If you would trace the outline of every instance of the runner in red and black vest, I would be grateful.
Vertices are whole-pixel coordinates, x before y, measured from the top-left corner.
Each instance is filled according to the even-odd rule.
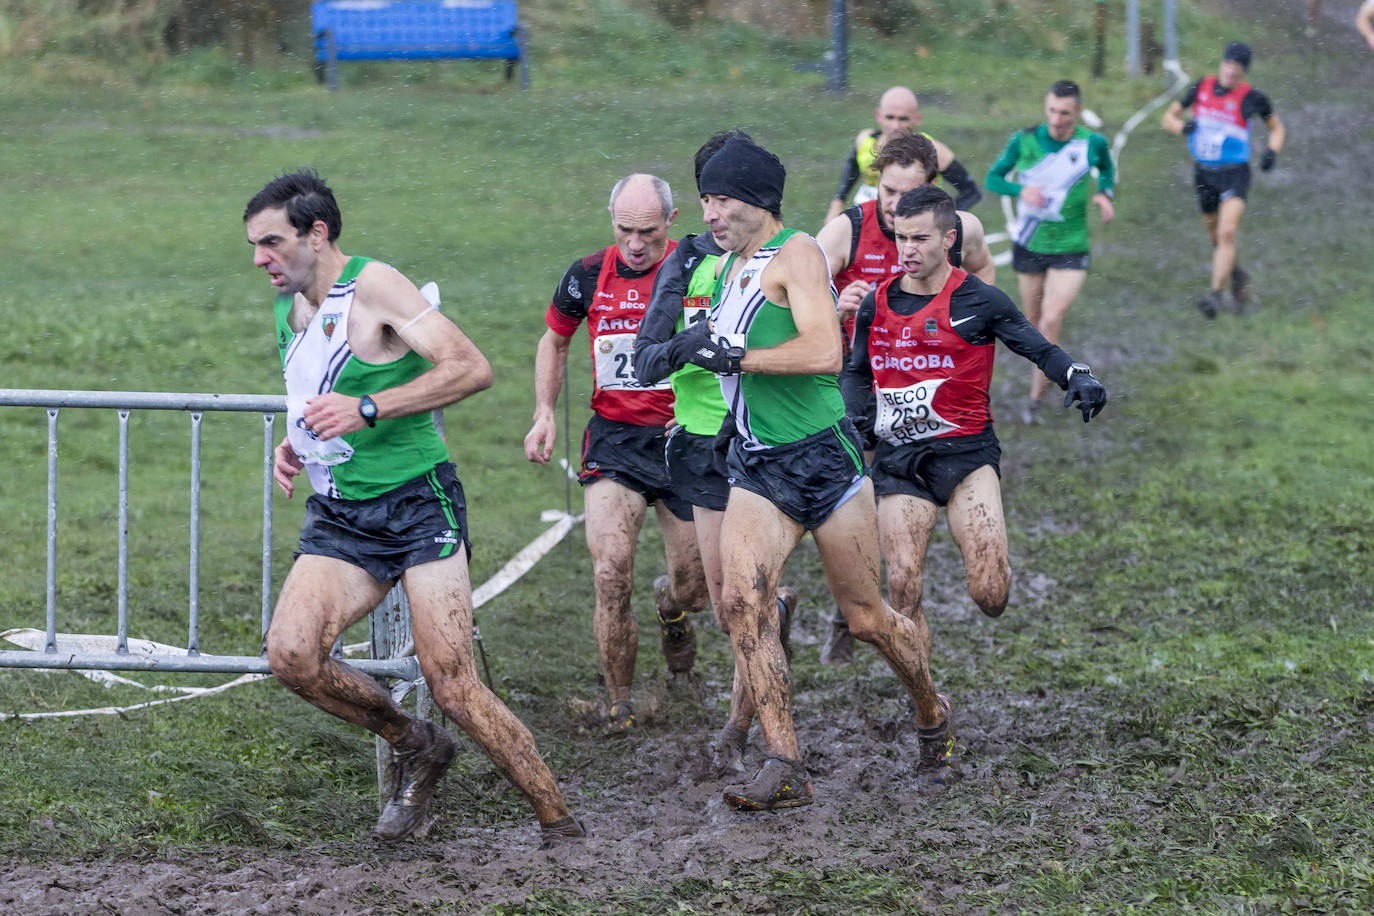
[[[816,237],[824,250],[839,297],[837,308],[843,322],[846,342],[852,339],[855,313],[862,298],[879,283],[899,273],[897,251],[892,232],[892,211],[902,193],[934,181],[937,174],[937,153],[928,137],[915,133],[904,133],[891,138],[877,155],[873,165],[879,176],[877,198],[846,210],[826,224]],[[995,266],[979,218],[965,211],[956,211],[956,242],[950,253],[951,261],[992,284],[995,279]]]
[[[846,210],[825,225],[817,237],[826,255],[838,295],[837,311],[841,317],[846,345],[853,340],[855,315],[863,298],[881,283],[901,273],[896,242],[893,235],[893,212],[899,198],[907,191],[934,182],[938,162],[936,148],[928,138],[918,133],[903,133],[889,140],[873,161],[879,175],[878,198]],[[995,267],[979,217],[961,210],[955,213],[955,241],[947,254],[950,264],[964,269],[990,284],[995,283]],[[843,615],[837,609],[831,620],[831,628],[819,655],[823,664],[840,665],[852,661],[853,641]],[[866,448],[871,449],[873,444],[866,434]]]
[[[1268,129],[1267,145],[1260,161],[1260,170],[1271,171],[1285,140],[1285,130],[1268,97],[1245,81],[1252,54],[1250,47],[1238,41],[1227,44],[1218,73],[1200,78],[1166,109],[1161,125],[1171,133],[1186,135],[1195,164],[1194,182],[1205,227],[1213,246],[1210,292],[1197,302],[1205,318],[1212,320],[1224,303],[1235,313],[1243,311],[1249,275],[1239,266],[1236,243],[1238,226],[1245,210],[1251,175],[1250,118],[1260,118]],[[1193,118],[1185,121],[1181,115],[1191,106]],[[1229,281],[1230,299],[1225,296]]]
[[[672,490],[665,461],[666,426],[673,421],[673,394],[668,381],[642,386],[635,377],[632,357],[635,335],[648,304],[658,267],[675,245],[666,232],[676,214],[667,182],[651,175],[635,174],[619,181],[611,193],[610,208],[615,244],[573,263],[562,277],[546,315],[547,330],[539,342],[536,358],[534,423],[523,444],[528,460],[543,464],[551,458],[556,435],[554,410],[566,371],[572,337],[584,320],[588,327],[594,377],[593,412],[584,436],[579,481],[584,487],[586,537],[592,560],[596,598],[594,629],[608,698],[610,730],[620,732],[635,725],[630,690],[635,668],[638,640],[631,603],[636,539],[650,505],[654,505],[666,552],[668,573],[655,587],[664,654],[671,674],[690,672],[695,655],[695,634],[686,613],[706,607],[707,591],[692,521],[692,506]]]
[[[895,609],[914,620],[927,648],[931,642],[921,603],[924,559],[939,507],[945,506],[949,529],[963,556],[970,595],[987,616],[998,617],[1007,604],[1010,574],[999,478],[1000,451],[988,402],[996,341],[1033,362],[1068,392],[1065,407],[1077,402],[1085,422],[1102,410],[1108,393],[1087,368],[1041,335],[1004,292],[949,264],[948,251],[955,239],[953,200],[937,187],[922,187],[904,194],[895,208],[894,229],[903,271],[866,296],[859,310],[853,349],[840,381],[848,413],[860,428],[870,427],[878,438],[871,472],[879,505],[880,546],[887,565],[889,599]],[[937,710],[916,709],[917,727],[932,726]],[[920,672],[929,684],[928,653]]]

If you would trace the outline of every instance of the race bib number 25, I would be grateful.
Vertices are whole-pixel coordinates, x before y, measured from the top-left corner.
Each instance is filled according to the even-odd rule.
[[[634,333],[600,335],[593,344],[596,385],[600,390],[650,390],[671,388],[670,382],[666,379],[654,385],[642,385],[634,375],[633,361]]]

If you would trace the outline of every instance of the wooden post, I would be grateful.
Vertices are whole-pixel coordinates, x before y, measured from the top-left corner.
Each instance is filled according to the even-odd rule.
[[[1091,73],[1094,78],[1101,78],[1105,71],[1105,45],[1107,29],[1107,10],[1105,0],[1095,0],[1095,43],[1091,69]]]

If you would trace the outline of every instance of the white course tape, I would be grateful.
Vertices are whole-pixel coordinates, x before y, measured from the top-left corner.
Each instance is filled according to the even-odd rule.
[[[474,608],[480,607],[509,588],[567,535],[575,525],[583,520],[583,515],[570,515],[560,510],[546,510],[541,515],[541,521],[555,523],[521,550],[494,575],[472,592]],[[37,713],[2,713],[0,719],[37,719],[97,715],[117,715],[179,701],[216,694],[237,686],[271,677],[264,674],[244,674],[224,684],[209,688],[148,685],[105,671],[81,670],[80,674],[106,686],[127,685],[155,691],[176,692],[178,696],[126,706]],[[118,639],[112,635],[57,634],[59,653],[70,654],[91,652],[114,653]],[[0,633],[0,639],[33,651],[40,651],[46,643],[46,632],[30,628],[17,628]],[[186,649],[131,637],[127,642],[130,653],[137,655],[185,655]],[[355,654],[369,648],[366,642],[343,647],[346,654]],[[34,669],[51,671],[66,669]]]

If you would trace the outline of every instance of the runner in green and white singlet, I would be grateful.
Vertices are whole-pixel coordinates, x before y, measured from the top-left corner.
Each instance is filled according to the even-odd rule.
[[[1106,137],[1078,125],[1082,109],[1081,89],[1068,80],[1055,82],[1044,98],[1045,123],[1014,133],[987,176],[986,184],[990,191],[1018,199],[1018,217],[1012,255],[1012,268],[1017,273],[1022,312],[1049,342],[1058,343],[1065,315],[1082,288],[1091,258],[1087,215],[1089,202],[1099,207],[1104,225],[1113,219],[1114,167]],[[1033,368],[1029,396],[1021,411],[1022,423],[1039,422],[1040,400],[1049,383],[1043,372]],[[1096,175],[1096,192],[1092,191],[1093,171]],[[1006,177],[1016,170],[1016,180]]]
[[[437,705],[473,739],[531,803],[546,838],[585,836],[584,828],[572,817],[528,730],[479,679],[474,661],[464,493],[429,413],[491,386],[491,366],[469,338],[429,304],[409,280],[385,264],[345,255],[336,245],[343,221],[332,191],[313,170],[278,176],[251,199],[243,212],[247,239],[278,294],[275,306],[278,342],[288,394],[288,432],[274,452],[273,478],[289,499],[301,470],[306,469],[316,491],[308,500],[298,554],[280,593],[265,644],[270,669],[281,683],[312,704],[347,722],[367,728],[392,746],[397,768],[396,788],[372,832],[375,839],[392,843],[427,826],[434,789],[455,756],[456,744],[443,728],[408,714],[379,682],[332,655],[330,648],[345,629],[375,609],[398,580],[409,600],[416,654]]]
[[[810,804],[813,794],[792,721],[787,665],[779,639],[776,600],[783,565],[807,531],[812,531],[833,593],[856,638],[876,645],[911,693],[922,648],[914,625],[884,604],[879,587],[876,509],[871,483],[864,474],[857,431],[845,417],[836,382],[843,350],[826,259],[817,242],[805,234],[784,231],[780,217],[785,171],[775,156],[752,142],[736,138],[727,142],[703,167],[700,181],[705,217],[717,245],[732,253],[721,273],[720,296],[712,303],[712,329],[698,325],[674,336],[667,348],[674,369],[690,363],[717,372],[740,433],[731,441],[727,463],[731,485],[720,538],[723,569],[722,612],[728,620],[737,667],[755,702],[769,753],[750,784],[724,793],[727,804],[746,810],[769,810]]]

